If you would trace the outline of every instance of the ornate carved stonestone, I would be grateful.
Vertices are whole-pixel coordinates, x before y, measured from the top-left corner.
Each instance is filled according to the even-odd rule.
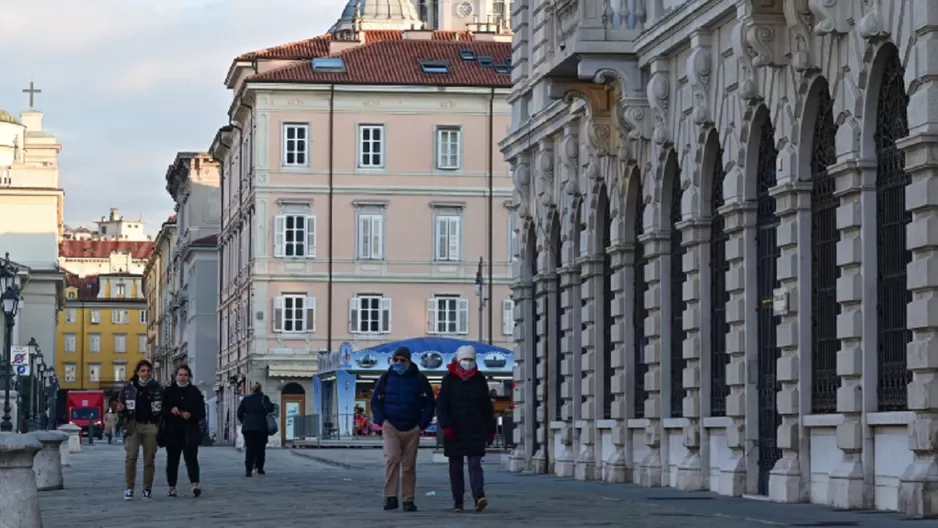
[[[538,156],[537,171],[537,182],[536,189],[541,205],[546,206],[554,206],[554,153],[553,146],[548,138],[540,143]]]
[[[648,102],[653,114],[654,125],[652,136],[654,143],[660,145],[670,144],[673,140],[668,122],[669,116],[670,85],[669,72],[666,68],[666,63],[659,61],[654,62],[657,67],[652,76],[647,88]]]
[[[863,0],[862,4],[863,12],[864,13],[858,24],[858,31],[863,38],[874,41],[885,39],[889,36],[889,32],[885,30],[883,21],[880,15],[878,6],[876,0]]]
[[[561,152],[562,156],[562,161],[566,169],[566,173],[564,189],[566,193],[572,196],[577,196],[579,193],[579,171],[580,167],[579,154],[580,149],[578,127],[579,121],[575,120],[565,126]]]
[[[853,4],[857,0],[808,0],[808,7],[815,19],[814,30],[815,34],[820,36],[831,35],[844,35],[850,32],[852,24],[852,16]]]
[[[811,46],[811,27],[814,18],[808,6],[810,0],[791,0],[783,4],[786,21],[791,33],[791,65],[795,70],[803,73],[816,71],[819,69],[813,56]]]
[[[692,118],[697,125],[707,125],[713,122],[710,101],[710,83],[712,68],[711,41],[711,35],[704,31],[697,31],[691,37],[691,52],[686,63],[686,72],[693,99]]]
[[[527,154],[522,154],[517,161],[512,162],[513,169],[514,195],[513,199],[514,203],[518,208],[518,213],[521,218],[530,218],[530,188],[531,180],[529,162]]]

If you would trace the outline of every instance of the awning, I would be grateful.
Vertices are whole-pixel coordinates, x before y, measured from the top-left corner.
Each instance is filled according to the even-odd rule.
[[[317,369],[312,366],[291,366],[287,365],[279,366],[268,366],[268,378],[295,378],[310,379],[317,373]]]

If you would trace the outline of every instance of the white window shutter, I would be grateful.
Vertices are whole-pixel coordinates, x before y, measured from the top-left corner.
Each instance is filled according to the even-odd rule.
[[[437,129],[437,168],[443,168],[447,166],[447,154],[446,133],[445,129]]]
[[[306,297],[304,329],[307,333],[314,333],[316,330],[316,301],[315,297]]]
[[[435,233],[436,237],[435,251],[434,260],[442,260],[446,257],[447,243],[447,237],[448,231],[447,226],[446,217],[436,217]]]
[[[371,256],[369,252],[371,245],[371,224],[369,216],[358,216],[358,229],[359,233],[358,244],[359,244],[358,253],[358,258],[370,258]]]
[[[448,256],[449,260],[455,261],[460,260],[459,242],[460,240],[460,217],[451,217],[449,221],[449,248]]]
[[[503,301],[503,335],[512,335],[514,327],[514,301],[511,299],[507,299]]]
[[[457,331],[461,334],[468,334],[469,330],[469,300],[461,298],[457,300]]]
[[[273,332],[283,332],[283,308],[284,300],[282,296],[275,296],[274,303]]]
[[[434,297],[427,300],[427,334],[437,334],[437,311],[438,313],[437,301]]]
[[[284,257],[285,235],[285,215],[278,215],[275,217],[274,234],[274,257]]]
[[[306,254],[307,258],[314,258],[316,255],[317,231],[316,216],[306,216],[306,238],[307,252]]]
[[[392,326],[391,298],[381,298],[381,331],[384,333],[390,333]]]
[[[116,325],[119,321],[119,312],[116,310],[112,310],[112,323]]]
[[[373,259],[383,259],[383,237],[384,231],[383,227],[384,217],[380,215],[375,215],[372,219],[372,243],[371,254]]]
[[[357,297],[352,297],[349,301],[349,333],[359,333],[359,323],[360,305]]]
[[[453,140],[451,145],[452,153],[453,158],[455,162],[454,167],[461,167],[461,139],[462,129],[452,131],[452,138]]]

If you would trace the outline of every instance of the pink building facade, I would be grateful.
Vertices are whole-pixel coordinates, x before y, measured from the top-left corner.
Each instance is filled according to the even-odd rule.
[[[516,243],[511,201],[512,181],[497,144],[509,126],[510,36],[417,30],[355,34],[356,46],[343,41],[343,53],[330,55],[330,36],[238,57],[226,80],[235,95],[230,110],[230,124],[218,131],[210,151],[222,166],[218,368],[219,440],[234,441],[237,399],[256,380],[283,410],[306,415],[320,352],[335,350],[346,341],[356,350],[384,342],[431,334],[477,340],[510,347],[514,321],[509,286]],[[288,442],[296,435],[285,415],[280,437],[272,442]],[[483,306],[476,286],[481,257]]]

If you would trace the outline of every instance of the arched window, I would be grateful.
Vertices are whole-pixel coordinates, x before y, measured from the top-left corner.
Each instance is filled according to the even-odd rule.
[[[912,376],[907,367],[907,344],[911,341],[912,333],[907,327],[907,306],[912,297],[907,287],[907,266],[912,259],[906,244],[906,226],[911,222],[911,214],[906,210],[905,191],[910,179],[905,170],[905,156],[895,142],[908,134],[907,110],[908,102],[904,82],[904,72],[898,54],[894,53],[887,61],[882,76],[877,105],[875,141],[877,164],[877,279],[878,297],[877,301],[878,351],[878,411],[894,411],[907,410],[907,385]]]
[[[729,330],[726,319],[726,305],[729,300],[726,284],[726,277],[729,267],[726,257],[726,245],[728,237],[725,231],[725,220],[718,210],[724,205],[723,186],[725,175],[722,158],[722,150],[719,150],[714,157],[712,172],[711,198],[710,203],[711,212],[710,257],[711,304],[710,308],[711,330],[711,416],[726,416],[726,401],[729,391],[726,380],[726,370],[730,357],[726,350],[726,336]],[[718,144],[714,140],[713,147],[718,150]]]
[[[645,279],[645,269],[648,262],[644,252],[644,245],[641,239],[644,229],[643,217],[645,205],[639,188],[635,202],[633,225],[634,247],[633,299],[633,317],[632,326],[634,349],[634,375],[635,379],[634,406],[634,414],[636,418],[644,417],[645,392],[644,383],[644,376],[648,369],[644,359],[644,350],[648,341],[645,334],[645,320],[648,314],[645,304],[645,295],[648,289]]]
[[[670,371],[671,386],[670,401],[670,417],[682,417],[684,392],[683,387],[683,371],[685,362],[683,358],[683,344],[686,333],[683,329],[683,314],[686,304],[683,300],[683,285],[687,276],[683,270],[683,260],[686,250],[682,244],[682,236],[678,225],[682,218],[681,211],[681,201],[683,192],[681,186],[678,166],[671,157],[667,171],[671,174],[670,213],[670,327],[670,356],[671,360]]]
[[[612,315],[613,301],[611,256],[609,252],[611,245],[611,220],[610,203],[606,189],[603,187],[598,205],[597,218],[604,220],[596,224],[598,229],[602,229],[602,256],[603,260],[602,277],[602,320],[596,321],[594,330],[602,336],[603,350],[603,383],[602,406],[604,419],[611,419],[613,398],[612,389],[612,382],[615,370],[612,365],[613,347],[612,335],[613,319]]]
[[[556,419],[561,419],[562,413],[563,399],[561,399],[563,378],[562,371],[563,356],[561,352],[563,339],[562,324],[562,309],[561,296],[562,289],[559,271],[562,266],[561,231],[559,218],[555,215],[551,229],[551,252],[554,262],[555,280],[552,312],[552,323],[554,327],[555,342],[553,344],[553,361],[551,367],[554,373],[554,385],[551,389],[554,402]]]

